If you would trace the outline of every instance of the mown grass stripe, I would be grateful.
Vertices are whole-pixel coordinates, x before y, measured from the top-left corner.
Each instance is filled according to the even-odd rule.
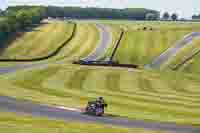
[[[126,97],[126,99],[135,101],[148,103],[150,105],[155,103],[157,104],[171,106],[169,107],[173,106],[182,107],[188,108],[195,109],[199,107],[200,107],[200,106],[199,102],[194,103],[194,102],[185,101],[181,100],[177,101],[179,100],[174,100],[169,98],[165,98],[155,97],[144,95],[144,96],[129,92],[130,93],[125,93],[117,92],[117,90],[111,90],[113,91],[107,90],[108,91],[102,90],[98,91],[95,92],[98,93],[99,93],[106,96],[110,96],[117,97],[121,99],[125,99]]]
[[[51,23],[46,26],[41,27],[41,31],[42,30],[39,34],[42,34],[36,38],[33,40],[32,41],[32,36],[33,36],[39,32],[38,30],[25,34],[26,36],[19,39],[20,40],[13,43],[15,44],[16,42],[16,45],[12,47],[9,47],[7,51],[6,51],[3,53],[7,55],[11,55],[11,56],[16,54],[18,58],[4,59],[1,58],[2,61],[31,61],[31,60],[33,61],[38,59],[39,60],[49,56],[47,55],[53,55],[51,54],[55,53],[66,44],[62,44],[62,46],[59,46],[59,47],[56,45],[65,42],[66,38],[71,35],[71,30],[70,25],[72,24],[67,24],[63,22],[54,22],[52,23]],[[42,49],[46,48],[44,47],[51,47],[51,50],[47,53],[42,50],[40,54],[39,55],[35,55],[36,54]],[[55,39],[56,35],[57,37],[57,31],[60,30],[68,32],[66,33],[60,32],[58,33],[60,34],[62,33],[62,39],[57,38]],[[47,32],[54,27],[55,26],[57,27],[49,33],[51,33],[49,36],[51,37],[48,39],[44,38],[44,35],[46,38],[46,32]],[[29,38],[28,41],[24,41],[23,39],[25,38]],[[51,41],[56,39],[56,43],[52,45],[55,41]],[[34,53],[34,56],[29,58],[33,53]],[[56,47],[56,51],[54,48],[52,47]],[[66,31],[67,29],[69,31]],[[65,26],[68,25],[67,27]],[[63,28],[58,28],[61,27]],[[34,41],[36,42],[31,42]],[[22,49],[23,51],[20,50]],[[67,34],[67,36],[65,35]],[[22,48],[23,46],[23,50]],[[16,51],[17,49],[17,53]],[[12,51],[13,50],[15,51]],[[10,51],[12,52],[9,52]]]
[[[71,78],[67,83],[66,86],[69,88],[74,89],[78,89],[82,90],[83,88],[83,84],[86,79],[87,75],[88,75],[88,71],[84,70],[79,70],[75,72]]]
[[[95,49],[99,39],[99,33],[96,27],[93,25],[81,23],[78,23],[77,26],[77,30],[76,35],[73,39],[60,53],[56,58],[59,59],[76,60],[80,59],[82,57],[86,56],[92,52]]]
[[[46,88],[43,87],[42,84],[46,79],[46,77],[49,77],[55,74],[58,70],[58,68],[56,67],[51,67],[53,68],[49,68],[48,71],[43,70],[39,70],[39,71],[33,73],[29,73],[26,75],[23,76],[26,78],[19,79],[12,82],[12,84],[16,85],[17,86],[32,90],[41,92],[46,94],[50,95],[54,96],[52,95],[63,97],[70,97],[68,96],[72,97],[69,95],[67,95],[62,92],[60,92],[57,90],[50,89]],[[37,78],[35,79],[36,76],[34,75],[37,75]],[[35,86],[36,85],[38,86]]]
[[[114,93],[114,91],[118,91],[119,82],[120,78],[120,74],[115,72],[111,72],[107,73],[107,74],[105,78],[106,78],[106,84],[105,82],[107,90],[112,90]]]

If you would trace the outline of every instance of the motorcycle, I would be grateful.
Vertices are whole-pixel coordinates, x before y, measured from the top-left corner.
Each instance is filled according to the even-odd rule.
[[[107,107],[107,104],[102,104],[98,102],[94,101],[90,102],[88,102],[88,103],[85,109],[84,108],[84,113],[91,115],[99,116],[103,116],[104,114],[104,108]]]

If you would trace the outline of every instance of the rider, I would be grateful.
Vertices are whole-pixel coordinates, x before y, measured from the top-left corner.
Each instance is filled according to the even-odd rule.
[[[106,105],[105,101],[103,97],[98,97],[96,101],[98,103],[102,106],[103,110],[105,106],[106,107],[107,107],[107,103]]]

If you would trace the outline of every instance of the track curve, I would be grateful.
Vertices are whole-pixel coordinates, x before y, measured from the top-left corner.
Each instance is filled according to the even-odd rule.
[[[112,40],[112,35],[110,30],[108,26],[101,24],[96,24],[97,28],[98,27],[100,34],[100,40],[98,45],[95,51],[94,51],[88,56],[82,59],[82,60],[87,61],[97,61],[99,57],[103,55],[106,51],[108,48],[110,44],[111,46]]]
[[[146,65],[147,68],[158,68],[163,64],[171,57],[172,57],[177,54],[179,50],[187,45],[190,45],[194,38],[199,37],[200,37],[200,32],[193,32],[187,35],[174,46],[171,47],[164,52],[158,57],[150,64]]]

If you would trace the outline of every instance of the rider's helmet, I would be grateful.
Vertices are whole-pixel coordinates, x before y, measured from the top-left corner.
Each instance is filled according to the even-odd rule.
[[[103,97],[99,97],[99,100],[103,100]]]
[[[104,100],[103,97],[99,97],[98,99],[99,101],[103,101]]]
[[[99,102],[103,104],[104,102],[104,101],[103,97],[98,97],[97,100],[97,102]]]

